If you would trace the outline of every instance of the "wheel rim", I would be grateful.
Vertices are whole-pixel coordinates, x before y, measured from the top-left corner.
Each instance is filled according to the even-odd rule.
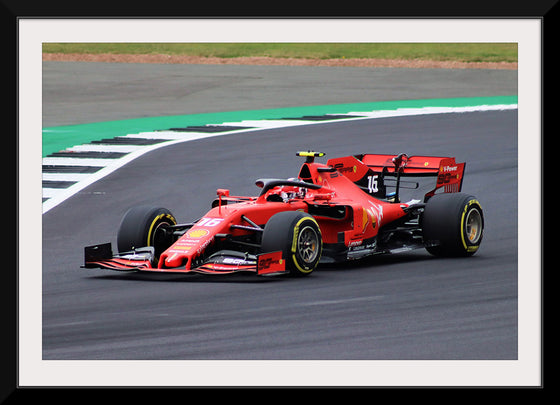
[[[471,244],[476,244],[479,240],[481,236],[482,232],[482,217],[479,211],[473,208],[469,212],[466,219],[465,226],[466,235],[468,240]]]
[[[298,237],[298,252],[302,260],[308,264],[313,262],[317,258],[319,249],[319,238],[317,232],[312,228],[308,226],[303,229],[300,233]]]

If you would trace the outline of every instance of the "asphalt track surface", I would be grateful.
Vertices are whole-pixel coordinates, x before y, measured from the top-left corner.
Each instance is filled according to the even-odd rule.
[[[97,182],[43,215],[43,359],[327,359],[476,360],[517,359],[517,110],[376,119],[267,130],[188,142],[152,151]],[[93,269],[81,269],[84,245],[109,241],[116,244],[116,229],[124,212],[134,204],[153,203],[169,208],[181,222],[197,218],[207,211],[217,188],[229,188],[233,194],[256,194],[254,179],[261,177],[295,177],[301,162],[294,152],[299,149],[322,150],[332,157],[365,152],[449,155],[467,163],[463,191],[477,195],[485,211],[486,226],[483,244],[475,256],[462,259],[437,259],[421,249],[403,255],[383,256],[340,265],[323,266],[307,278],[260,278],[248,275],[228,276],[125,274]]]
[[[43,307],[43,359],[220,359],[402,359],[406,360],[517,359],[517,115],[516,110],[362,120],[252,132],[184,143],[150,152],[88,187],[43,215],[42,303]],[[323,266],[306,279],[262,278],[246,275],[227,276],[124,274],[94,269],[81,269],[84,245],[108,241],[116,244],[116,230],[124,212],[132,205],[152,202],[169,208],[181,222],[191,220],[206,212],[217,188],[228,187],[233,194],[255,194],[254,179],[261,177],[295,177],[301,161],[294,152],[299,149],[322,150],[332,157],[365,152],[449,155],[467,163],[463,190],[477,196],[485,211],[486,228],[482,246],[474,257],[463,259],[439,259],[420,249],[403,255],[383,256],[335,266]],[[387,100],[506,95],[517,94],[517,71],[475,70],[332,68],[112,64],[44,62],[43,67],[43,127],[152,116]]]
[[[399,68],[265,66],[217,65],[198,65],[102,63],[43,62],[43,127],[78,124],[155,116],[161,116],[334,104],[415,99],[517,95],[517,70],[459,69],[421,69]]]

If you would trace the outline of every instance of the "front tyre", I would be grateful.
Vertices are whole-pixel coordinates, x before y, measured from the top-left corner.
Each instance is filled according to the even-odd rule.
[[[435,195],[428,200],[422,218],[423,237],[427,251],[436,256],[471,256],[479,249],[483,236],[484,220],[482,207],[474,196],[461,193],[444,193]]]
[[[117,246],[120,253],[147,246],[154,247],[156,258],[173,243],[172,236],[172,232],[169,232],[169,227],[178,223],[171,212],[165,208],[150,206],[136,206],[128,210],[123,217],[117,235]]]
[[[322,239],[320,229],[315,219],[309,214],[297,211],[288,211],[278,213],[272,216],[266,224],[264,230],[262,238],[261,249],[264,252],[282,251],[283,257],[286,261],[286,267],[289,271],[291,275],[300,276],[308,275],[318,266],[322,251]]]

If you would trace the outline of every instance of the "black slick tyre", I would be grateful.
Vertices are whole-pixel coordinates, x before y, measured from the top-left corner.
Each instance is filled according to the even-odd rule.
[[[484,220],[482,207],[474,196],[462,193],[442,193],[431,197],[427,203],[422,218],[423,238],[427,251],[436,256],[470,256],[477,252],[483,239]]]
[[[272,216],[266,224],[263,233],[261,247],[262,252],[267,252],[282,251],[283,257],[286,261],[286,267],[291,275],[298,276],[305,276],[310,274],[318,265],[322,251],[322,239],[320,229],[315,219],[309,214],[297,211],[288,211],[278,213]]]
[[[147,246],[154,247],[156,258],[173,243],[171,232],[165,232],[170,226],[175,225],[177,221],[171,212],[165,208],[150,206],[137,206],[129,209],[123,217],[117,235],[117,246],[120,253]]]

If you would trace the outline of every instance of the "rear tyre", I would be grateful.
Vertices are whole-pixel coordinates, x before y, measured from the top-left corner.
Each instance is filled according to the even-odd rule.
[[[286,261],[286,267],[292,276],[305,276],[310,274],[318,265],[322,251],[322,239],[320,229],[315,219],[309,214],[297,211],[287,211],[278,213],[272,216],[266,224],[264,230],[262,238],[261,250],[266,253],[268,252],[281,251]]]
[[[443,193],[431,197],[427,203],[422,218],[423,237],[427,251],[436,256],[471,256],[478,250],[483,238],[484,219],[481,205],[474,196],[462,193]]]
[[[156,260],[161,253],[167,249],[173,242],[172,232],[168,232],[170,226],[175,225],[177,221],[171,212],[165,208],[150,206],[137,206],[128,210],[123,217],[117,235],[117,241],[118,251],[122,253],[128,251],[138,248],[148,246],[154,247],[155,253]]]

